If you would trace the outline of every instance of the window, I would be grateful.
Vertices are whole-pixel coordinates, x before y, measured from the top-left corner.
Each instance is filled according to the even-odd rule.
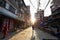
[[[15,9],[10,5],[9,10],[13,13],[15,13]]]
[[[6,1],[2,0],[0,0],[0,6],[5,8]]]
[[[15,12],[16,15],[18,13],[16,9]]]
[[[9,4],[7,2],[5,8],[8,9],[9,9]]]
[[[21,0],[21,5],[23,3]]]
[[[20,18],[22,16],[20,13]]]
[[[22,13],[24,13],[24,10],[21,8]]]
[[[13,1],[16,2],[16,0]]]

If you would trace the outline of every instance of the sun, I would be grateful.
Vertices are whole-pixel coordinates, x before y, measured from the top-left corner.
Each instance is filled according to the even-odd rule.
[[[31,22],[34,26],[34,24],[36,21],[35,17],[31,17]]]

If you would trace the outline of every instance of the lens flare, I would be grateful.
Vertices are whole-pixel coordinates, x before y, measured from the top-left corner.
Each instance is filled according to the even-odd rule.
[[[34,26],[34,24],[36,21],[35,17],[31,17],[31,22]]]

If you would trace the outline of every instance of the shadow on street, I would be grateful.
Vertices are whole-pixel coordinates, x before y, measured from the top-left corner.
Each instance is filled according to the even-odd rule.
[[[1,39],[0,37],[0,40],[8,40],[14,36],[15,35],[23,31],[28,28],[29,27],[26,28],[21,30],[20,28],[18,32],[18,30],[13,32],[9,32],[7,36],[5,37],[7,38]]]

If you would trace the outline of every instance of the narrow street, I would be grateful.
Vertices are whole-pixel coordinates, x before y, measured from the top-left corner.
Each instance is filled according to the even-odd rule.
[[[11,36],[13,37],[9,37],[12,35],[10,34],[4,39],[2,40],[37,40],[50,39],[56,39],[57,40],[58,38],[47,33],[35,28],[35,30],[32,30],[32,27],[30,27],[22,31],[17,33],[17,34]],[[32,36],[32,32],[34,32],[33,34]],[[13,34],[14,34],[14,33],[13,32]]]
[[[35,28],[34,32],[35,30],[35,39],[37,40],[41,40],[45,39],[48,40],[49,39],[54,40],[58,40],[58,38],[49,34],[48,33]]]
[[[32,27],[30,27],[16,34],[11,37],[10,36],[12,35],[10,34],[4,39],[2,40],[30,40],[31,39],[32,31]],[[13,32],[13,34],[14,34],[14,33]]]
[[[0,40],[58,40],[59,39],[60,40],[60,0],[0,0]]]

